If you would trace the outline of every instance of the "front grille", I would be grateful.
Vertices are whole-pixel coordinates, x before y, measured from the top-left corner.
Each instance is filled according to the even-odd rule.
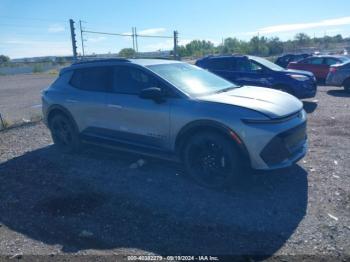
[[[265,162],[269,165],[277,164],[287,159],[288,159],[299,153],[307,137],[306,132],[306,122],[300,125],[277,135],[265,146],[260,155]]]

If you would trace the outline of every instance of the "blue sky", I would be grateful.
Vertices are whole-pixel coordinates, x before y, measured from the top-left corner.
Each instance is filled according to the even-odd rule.
[[[65,0],[58,1],[36,0],[27,1],[21,0],[0,0],[0,52],[10,56],[10,58],[52,55],[71,55],[70,35],[68,22],[69,18],[86,21],[83,25],[88,30],[94,30],[119,33],[130,33],[132,25],[138,28],[138,34],[172,35],[173,30],[178,30],[180,44],[185,44],[194,39],[202,39],[211,40],[216,44],[220,43],[222,38],[231,36],[246,40],[257,34],[263,35],[268,37],[277,36],[284,40],[292,38],[298,32],[305,32],[312,36],[334,35],[339,34],[350,37],[350,0],[329,1],[295,0],[291,2],[268,0],[263,1],[207,0],[178,0],[174,1],[160,0],[126,0],[122,1],[112,0]],[[131,37],[122,37],[85,34],[87,53],[99,53],[116,52],[125,47],[132,47]],[[139,51],[145,51],[166,50],[172,47],[172,39],[145,39],[139,39]],[[78,51],[81,52],[79,37],[78,39]]]

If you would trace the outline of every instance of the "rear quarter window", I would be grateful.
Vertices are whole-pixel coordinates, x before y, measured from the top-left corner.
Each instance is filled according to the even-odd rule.
[[[74,72],[70,81],[70,85],[78,89],[89,91],[102,92],[109,92],[112,90],[113,82],[113,67],[90,67],[88,68],[83,68],[74,70]]]
[[[221,58],[219,59],[210,59],[208,62],[208,68],[214,70],[232,70],[233,66],[233,59],[227,59]]]

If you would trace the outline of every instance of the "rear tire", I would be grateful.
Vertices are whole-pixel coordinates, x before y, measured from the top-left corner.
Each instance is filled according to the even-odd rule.
[[[51,119],[49,124],[52,138],[56,146],[62,151],[66,153],[76,152],[80,150],[81,146],[81,142],[79,136],[79,134],[74,125],[70,120],[70,119],[62,114],[57,114]]]
[[[232,141],[220,134],[213,132],[202,132],[190,138],[184,148],[182,158],[187,172],[193,180],[202,186],[215,189],[222,189],[233,185],[233,182],[240,177],[243,172],[243,163],[242,158]]]

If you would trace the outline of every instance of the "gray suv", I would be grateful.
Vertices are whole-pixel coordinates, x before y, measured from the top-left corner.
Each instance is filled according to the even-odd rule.
[[[84,142],[163,158],[182,161],[188,173],[199,183],[207,187],[218,188],[228,185],[235,179],[245,175],[242,168],[249,166],[255,169],[274,169],[290,166],[304,156],[307,150],[306,115],[301,102],[296,98],[284,92],[252,86],[238,86],[205,70],[189,64],[175,61],[154,59],[109,59],[79,62],[61,70],[59,77],[48,89],[44,90],[42,98],[45,123],[51,131],[54,143],[64,151],[77,151]]]

